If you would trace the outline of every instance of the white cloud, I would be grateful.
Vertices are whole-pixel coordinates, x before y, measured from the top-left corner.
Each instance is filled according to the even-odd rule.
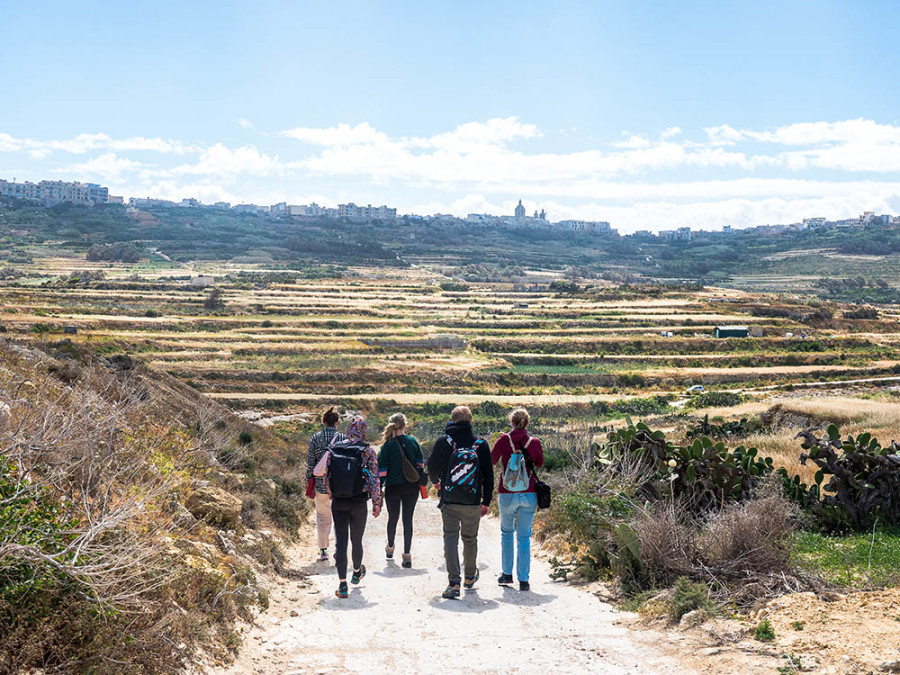
[[[352,127],[343,123],[333,127],[322,128],[304,127],[299,127],[281,132],[280,135],[298,140],[312,145],[327,146],[345,146],[383,142],[389,139],[384,133],[376,131],[368,122],[363,122]]]
[[[519,196],[532,201],[528,209],[546,207],[552,218],[596,218],[625,227],[670,227],[678,224],[716,226],[728,222],[737,225],[794,220],[812,215],[838,216],[868,210],[898,210],[900,202],[900,127],[868,120],[800,123],[759,130],[720,125],[692,138],[676,125],[646,133],[628,133],[610,142],[569,151],[555,149],[537,126],[509,116],[466,123],[425,136],[392,136],[367,122],[319,127],[302,126],[265,137],[263,150],[252,144],[233,147],[221,142],[200,146],[177,140],[136,136],[116,139],[105,133],[82,134],[66,139],[38,140],[0,133],[0,153],[15,153],[17,165],[32,160],[53,161],[53,172],[68,178],[106,182],[117,194],[270,203],[281,201],[331,203],[349,201],[393,204],[407,212],[510,213]],[[252,122],[239,118],[238,125],[252,130]],[[292,192],[301,185],[306,197]]]
[[[201,175],[228,176],[247,175],[266,176],[284,169],[277,156],[273,157],[259,152],[255,146],[249,145],[233,149],[218,143],[213,146],[200,151],[197,162],[192,164],[184,164],[177,166],[167,173],[175,175]]]
[[[107,153],[88,160],[82,163],[70,165],[60,168],[51,169],[55,173],[62,173],[77,177],[83,177],[90,180],[97,180],[105,182],[114,182],[125,172],[134,171],[145,167],[148,165],[132,160],[118,157],[115,153]]]
[[[184,154],[197,151],[197,147],[173,140],[159,138],[133,137],[121,139],[115,139],[104,133],[88,134],[80,134],[70,139],[59,139],[41,140],[26,138],[17,138],[5,133],[0,133],[0,152],[27,152],[39,158],[43,158],[56,151],[72,154],[84,154],[95,150],[128,151],[147,151],[165,154]]]

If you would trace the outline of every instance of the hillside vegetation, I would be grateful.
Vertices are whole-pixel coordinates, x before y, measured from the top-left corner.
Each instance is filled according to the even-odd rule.
[[[20,672],[31,667],[80,672],[170,672],[195,659],[199,648],[225,659],[240,644],[233,624],[267,602],[257,581],[259,571],[280,567],[279,539],[292,536],[306,507],[291,483],[284,445],[265,431],[250,426],[172,378],[152,371],[124,356],[98,357],[65,341],[38,349],[2,340],[0,344],[0,672]],[[278,473],[280,484],[264,479],[265,470]]]

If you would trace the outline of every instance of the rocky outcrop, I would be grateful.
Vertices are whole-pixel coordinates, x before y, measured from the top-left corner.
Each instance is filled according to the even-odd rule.
[[[220,525],[237,525],[239,521],[242,505],[242,501],[222,489],[211,486],[205,486],[197,489],[186,500],[185,506],[195,518]]]

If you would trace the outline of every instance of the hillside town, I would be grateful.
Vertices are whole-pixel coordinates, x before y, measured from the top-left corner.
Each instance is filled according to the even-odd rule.
[[[640,239],[686,242],[693,240],[726,237],[738,232],[760,236],[769,236],[809,230],[823,232],[836,229],[873,227],[887,229],[900,228],[900,217],[867,211],[855,218],[835,219],[813,217],[791,224],[769,224],[737,229],[727,223],[718,230],[695,230],[687,226],[656,231],[642,229],[626,235],[622,235],[607,222],[570,219],[551,222],[545,210],[534,210],[530,217],[520,198],[512,216],[470,212],[465,218],[439,213],[431,215],[409,214],[398,215],[396,208],[386,206],[358,205],[352,202],[331,207],[316,204],[292,205],[282,202],[267,206],[250,203],[231,204],[223,201],[206,204],[192,197],[176,201],[148,197],[127,199],[128,208],[138,209],[155,208],[187,208],[226,209],[273,219],[346,219],[358,222],[400,220],[439,223],[464,227],[490,227],[567,230],[573,232],[610,236],[624,236]],[[0,196],[39,202],[47,207],[66,202],[86,205],[103,204],[126,204],[125,197],[110,195],[108,188],[92,183],[55,181],[19,182],[0,179]]]

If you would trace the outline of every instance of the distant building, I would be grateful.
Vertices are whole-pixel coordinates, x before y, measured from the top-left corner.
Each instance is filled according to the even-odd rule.
[[[286,215],[289,213],[288,206],[285,201],[277,204],[272,205],[269,209],[270,214],[274,216],[277,215]]]
[[[233,207],[233,210],[242,213],[250,213],[263,215],[269,213],[269,207],[252,204],[238,204]]]
[[[185,198],[187,199],[182,199],[180,205],[183,207],[190,207],[194,208],[196,207],[200,207],[201,205],[200,201],[194,198]]]
[[[581,232],[608,233],[612,232],[610,222],[602,221],[568,220],[563,220],[554,224],[558,227]]]
[[[135,208],[162,207],[166,207],[169,208],[179,206],[176,202],[161,199],[149,198],[135,198],[133,197],[129,199],[129,205]]]
[[[200,287],[206,287],[215,285],[216,278],[212,275],[195,275],[190,278],[190,285]]]
[[[750,332],[747,326],[717,326],[714,330],[714,336],[717,338],[730,338],[728,337],[744,338],[749,337]]]
[[[396,208],[390,208],[386,206],[374,207],[372,205],[364,206],[358,206],[352,202],[347,204],[339,204],[337,210],[338,217],[344,217],[354,219],[366,220],[375,219],[396,219]]]
[[[518,219],[524,219],[526,216],[526,211],[522,203],[522,200],[520,199],[514,213],[514,217]]]
[[[213,205],[217,208],[228,209],[232,206],[229,202],[220,201]]]
[[[69,182],[59,181],[42,181],[38,183],[26,182],[22,183],[6,181],[0,178],[0,196],[39,201],[45,204],[53,204],[65,202],[89,204],[101,204],[109,202],[108,188],[92,183]]]

